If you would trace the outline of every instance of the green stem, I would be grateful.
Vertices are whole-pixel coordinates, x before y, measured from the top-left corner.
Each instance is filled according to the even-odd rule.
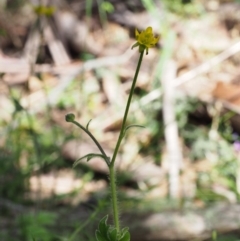
[[[116,182],[114,166],[110,165],[109,167],[110,177],[110,182],[111,196],[113,212],[114,222],[117,232],[121,231],[120,230],[119,217],[119,213],[117,201],[117,195],[116,186]]]
[[[94,136],[90,133],[92,132],[90,132],[80,124],[77,122],[73,120],[71,122],[78,126],[80,128],[86,133],[87,133],[97,146],[102,154],[106,157],[106,162],[108,159],[108,158],[106,154],[101,146]],[[110,165],[110,162],[107,162],[108,165]]]
[[[111,160],[111,165],[114,166],[115,161],[120,145],[124,135],[125,128],[127,117],[129,111],[130,105],[134,90],[136,83],[140,68],[143,57],[144,51],[140,53],[140,55],[137,67],[134,78],[132,84],[130,92],[127,103],[126,107],[122,124],[119,136],[116,145],[113,156]]]
[[[114,166],[117,154],[122,140],[124,136],[125,128],[127,117],[129,110],[131,101],[136,83],[139,72],[143,57],[144,51],[141,51],[137,67],[134,78],[132,84],[127,103],[125,110],[124,116],[120,132],[117,143],[116,144],[111,162],[109,166],[110,176],[110,183],[112,199],[112,207],[113,209],[114,223],[118,233],[120,231],[119,218],[119,213],[117,203],[117,193],[116,189],[115,172]]]

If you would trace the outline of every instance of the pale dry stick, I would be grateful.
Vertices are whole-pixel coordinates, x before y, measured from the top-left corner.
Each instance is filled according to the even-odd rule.
[[[40,33],[39,33],[35,24],[34,24],[31,29],[29,34],[25,45],[23,51],[23,58],[22,65],[24,64],[24,60],[26,61],[25,64],[26,64],[25,68],[21,68],[24,66],[20,66],[20,67],[22,71],[26,71],[26,74],[29,75],[30,73],[30,72],[34,71],[34,67],[36,62],[39,51],[39,47],[41,43]],[[13,69],[10,69],[11,71],[16,70],[12,65],[9,66]],[[7,71],[7,69],[4,70]],[[28,64],[28,68],[27,66]]]
[[[4,73],[3,80],[10,86],[16,84],[21,84],[27,82],[28,82],[29,78],[33,73],[34,71],[35,65],[39,51],[39,47],[41,43],[41,37],[39,32],[37,28],[37,24],[36,23],[32,24],[32,25],[25,44],[24,47],[22,54],[22,58],[18,58],[0,57],[0,73]]]
[[[62,73],[60,78],[59,83],[55,88],[50,91],[47,98],[45,98],[45,94],[41,91],[38,91],[28,96],[21,99],[21,103],[23,107],[27,110],[29,114],[34,114],[38,112],[43,109],[46,104],[52,105],[56,104],[59,97],[71,82],[80,74],[85,71],[89,71],[97,68],[110,66],[114,66],[122,64],[129,60],[135,52],[128,50],[125,53],[119,56],[105,57],[99,58],[95,60],[90,60],[83,64],[79,64],[67,65],[67,71],[64,71],[64,67],[58,66],[53,68],[53,72],[58,73],[58,72]],[[0,73],[5,73],[4,70],[6,70],[7,66],[11,66],[12,67],[7,69],[12,73],[15,72],[12,70],[22,71],[22,73],[26,71],[28,73],[30,70],[30,66],[27,61],[23,59],[19,60],[13,59],[7,61],[4,66],[4,62],[0,57]],[[34,68],[35,71],[45,70],[46,72],[50,71],[49,66],[39,66],[40,69]],[[11,64],[13,60],[14,68]],[[63,73],[65,72],[67,73],[64,76]],[[118,117],[122,119],[122,116]]]
[[[57,38],[53,31],[54,26],[51,26],[51,23],[49,19],[44,16],[38,16],[38,17],[33,25],[26,43],[24,48],[24,52],[23,53],[24,59],[26,59],[29,64],[31,68],[31,74],[35,73],[36,62],[40,47],[42,43],[40,42],[42,41],[46,42],[54,62],[57,65],[61,65],[68,64],[72,61],[71,60],[64,46],[61,41]]]
[[[132,50],[127,50],[123,55],[111,57],[103,57],[96,60],[90,60],[83,64],[81,66],[77,65],[70,70],[67,74],[64,74],[60,76],[59,84],[53,89],[48,93],[48,100],[44,99],[41,99],[41,103],[37,102],[33,106],[32,104],[30,112],[37,112],[43,108],[46,104],[47,101],[49,105],[53,105],[57,103],[59,97],[71,82],[80,74],[85,71],[89,71],[97,68],[110,66],[114,66],[125,63],[134,54]],[[22,99],[22,102],[27,103],[26,98],[29,98],[27,97],[24,99]],[[26,108],[30,108],[30,107],[27,106],[23,106]]]
[[[228,58],[232,56],[240,51],[240,41],[239,41],[218,55],[209,60],[197,67],[174,79],[174,83],[173,87],[179,87],[189,81],[201,74],[206,73],[212,69],[215,66],[219,64]],[[140,103],[145,105],[162,96],[162,93],[159,88],[154,90],[142,98],[142,103]]]
[[[240,107],[237,105],[231,103],[225,100],[221,100],[222,105],[227,109],[228,109],[234,112],[239,115],[240,115]]]
[[[116,57],[117,56],[111,57],[106,57],[100,58],[96,60],[91,60],[83,64],[81,63],[75,63],[67,65],[62,66],[40,65],[35,65],[34,69],[36,73],[51,72],[55,74],[62,74],[59,81],[61,83],[50,91],[48,98],[49,103],[53,105],[56,103],[57,99],[68,85],[72,82],[77,75],[84,71],[89,71],[93,69],[115,65],[123,63],[131,57],[133,52],[127,50],[123,55]],[[0,58],[0,73],[12,73],[20,71],[20,73],[27,73],[30,71],[29,64],[27,64],[26,60],[22,59],[7,59],[5,60]],[[28,96],[21,99],[21,104],[26,108],[30,110],[30,113],[35,113],[41,110],[45,106],[46,102],[45,96],[41,89],[33,93]],[[121,115],[117,115],[117,120],[121,118]],[[28,99],[30,99],[30,106]],[[136,107],[140,105],[138,105],[138,103]]]
[[[23,74],[28,75],[28,74],[30,71],[30,66],[26,58],[16,58],[8,57],[2,56],[4,57],[0,57],[0,73],[7,74]]]
[[[73,80],[76,76],[80,74],[84,71],[88,71],[102,67],[118,65],[123,63],[129,59],[133,55],[133,51],[127,50],[124,54],[120,56],[106,57],[100,58],[96,60],[91,60],[87,62],[82,65],[78,65],[70,67],[71,65],[67,67],[68,70],[66,74],[60,77],[60,84],[51,91],[52,96],[50,101],[53,105],[57,98]],[[236,43],[221,53],[210,60],[182,75],[174,80],[175,84],[174,87],[178,87],[183,84],[191,80],[195,77],[199,75],[207,72],[214,66],[222,62],[235,54],[240,51],[240,42]],[[29,66],[27,64],[24,60],[16,61],[16,65],[10,67],[9,62],[5,64],[4,60],[0,59],[0,73],[13,72],[17,72],[28,71]],[[162,92],[160,88],[159,88],[152,91],[141,99],[139,102],[135,102],[132,104],[131,111],[136,110],[139,106],[144,106],[161,97],[162,96]],[[111,123],[107,123],[103,125],[102,121],[105,115],[108,115],[109,111],[108,109],[107,111],[97,118],[91,123],[91,126],[99,126],[98,123],[101,123],[101,130],[107,128],[107,126],[112,124],[121,119],[119,112],[111,118]],[[53,73],[62,73],[62,68],[64,71],[64,67],[53,67]],[[37,71],[49,71],[48,66],[42,66],[42,68],[39,66]],[[37,112],[45,103],[43,99],[38,107],[34,112]]]
[[[222,62],[235,54],[240,51],[240,41],[238,42],[227,49],[218,55],[214,57],[208,61],[199,66],[192,70],[186,73],[175,79],[175,83],[174,87],[178,87],[182,85],[195,77],[196,77],[201,74],[205,73],[209,71],[216,65],[221,63]]]
[[[59,40],[56,36],[53,31],[53,26],[51,26],[49,21],[46,17],[45,19],[43,29],[43,33],[45,38],[48,45],[49,50],[56,65],[62,65],[70,63],[71,61],[70,57],[67,52],[61,40]]]
[[[164,67],[164,72],[162,78],[162,86],[164,94],[163,97],[163,114],[164,126],[165,126],[164,130],[167,152],[167,158],[169,177],[169,194],[172,199],[178,199],[180,194],[179,185],[179,177],[180,167],[183,159],[179,141],[177,122],[175,116],[175,88],[173,88],[173,84],[174,84],[173,80],[175,79],[177,70],[176,65],[173,61],[168,61],[165,68]]]
[[[35,73],[49,73],[63,75],[68,75],[73,78],[80,74],[84,71],[88,71],[103,67],[114,66],[122,64],[129,60],[133,56],[134,52],[128,49],[125,53],[119,56],[103,57],[96,59],[90,60],[84,63],[77,62],[69,64],[59,66],[55,66],[48,64],[41,64],[43,65],[36,64],[34,68]],[[20,58],[0,57],[0,73],[22,73],[29,72],[30,67],[27,58]]]
[[[69,64],[71,61],[64,46],[61,41],[57,38],[52,29],[55,26],[51,26],[49,20],[45,16],[41,16],[42,20],[40,17],[33,23],[25,45],[23,52],[23,56],[21,59],[11,58],[0,58],[0,73],[4,73],[8,74],[3,79],[9,84],[21,83],[26,82],[30,75],[32,75],[38,71],[40,65],[36,65],[37,56],[38,56],[41,43],[44,39],[48,46],[49,50],[56,65],[64,66],[65,64]],[[49,65],[48,72],[51,72],[52,65]],[[41,73],[41,67],[40,70]]]
[[[76,76],[80,74],[84,71],[88,71],[102,67],[113,66],[124,63],[126,61],[133,55],[133,51],[127,50],[123,55],[116,57],[106,57],[100,58],[96,60],[91,60],[85,63],[81,66],[77,65],[71,68],[67,74],[60,77],[59,85],[49,92],[49,100],[48,100],[50,104],[55,104],[57,100],[60,95],[65,89],[73,80]],[[213,58],[192,70],[188,72],[173,80],[175,84],[174,83],[173,87],[178,87],[186,82],[191,80],[195,77],[201,74],[209,71],[214,66],[218,64],[240,51],[240,41],[229,48]],[[109,108],[100,116],[94,119],[91,124],[92,128],[96,127],[104,130],[113,124],[120,120],[121,120],[122,116],[120,111],[116,114],[109,118],[104,118],[109,115]],[[131,109],[132,111],[136,110],[140,106],[144,106],[161,97],[162,93],[160,88],[152,91],[141,99],[141,100],[132,104]],[[36,112],[44,106],[45,103],[43,99],[40,105],[38,104],[33,106],[33,110],[32,111]],[[54,67],[56,72],[60,71],[59,67]]]

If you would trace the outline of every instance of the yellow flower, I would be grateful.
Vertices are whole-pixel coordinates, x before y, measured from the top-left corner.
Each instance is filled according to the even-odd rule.
[[[140,34],[136,28],[135,32],[135,36],[137,41],[132,47],[132,50],[135,47],[139,46],[139,52],[143,52],[146,48],[146,54],[148,54],[148,49],[155,46],[157,42],[158,42],[160,37],[158,36],[154,37],[154,35],[152,31],[152,27],[148,27],[145,31],[144,29]]]
[[[38,15],[52,16],[54,14],[55,10],[54,6],[49,6],[37,5],[39,6],[35,6],[34,9],[35,13]]]

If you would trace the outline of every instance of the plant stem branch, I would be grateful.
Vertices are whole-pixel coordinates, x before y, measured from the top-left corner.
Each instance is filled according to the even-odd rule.
[[[111,162],[107,161],[108,159],[108,157],[99,143],[96,139],[91,133],[92,132],[90,132],[84,127],[80,124],[74,120],[70,122],[72,122],[73,123],[83,130],[84,132],[90,136],[90,137],[94,142],[99,149],[102,154],[107,158],[105,159],[109,167],[110,163]]]

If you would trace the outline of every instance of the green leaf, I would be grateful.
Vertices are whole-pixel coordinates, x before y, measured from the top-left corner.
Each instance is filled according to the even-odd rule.
[[[95,234],[97,241],[106,241],[105,237],[101,234],[99,230],[96,230]]]
[[[99,230],[102,235],[103,236],[107,238],[107,235],[109,227],[107,224],[108,215],[105,216],[105,217],[100,220],[98,230],[99,228]]]
[[[128,233],[129,228],[127,227],[126,227],[121,230],[121,234],[124,235],[127,231]]]
[[[101,219],[98,226],[98,231],[97,229],[95,233],[97,240],[98,241],[130,241],[130,235],[127,228],[122,229],[122,230],[119,236],[116,228],[111,226],[107,224],[108,216],[107,214],[106,216]],[[120,240],[119,238],[120,236]]]
[[[114,11],[114,7],[110,2],[104,1],[101,3],[101,8],[105,11],[109,13],[112,13]]]
[[[129,129],[133,127],[136,127],[145,128],[145,126],[134,124],[132,125],[130,125],[125,128],[125,132]]]
[[[116,228],[112,228],[112,229],[108,231],[108,236],[110,240],[111,241],[117,241],[117,232]]]
[[[81,161],[82,160],[86,158],[87,158],[87,162],[91,160],[92,158],[99,157],[103,159],[104,159],[104,160],[108,165],[108,161],[110,161],[105,159],[107,158],[103,155],[101,154],[92,153],[88,154],[80,158],[74,162],[73,167],[76,167]]]
[[[124,131],[124,136],[128,130],[133,127],[146,128],[144,126],[138,125],[132,124],[134,125],[130,125],[126,127]]]
[[[130,241],[130,235],[129,231],[126,231],[121,237],[119,240],[120,241]]]
[[[127,227],[126,227],[122,229],[121,232],[120,238],[119,241],[130,241],[130,234],[128,230],[130,229]]]

